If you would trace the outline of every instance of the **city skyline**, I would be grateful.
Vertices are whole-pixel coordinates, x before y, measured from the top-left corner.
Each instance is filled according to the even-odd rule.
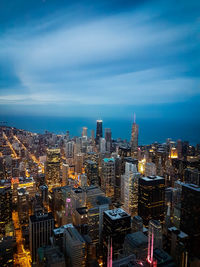
[[[199,117],[200,95],[200,1],[194,0],[62,0],[0,0],[0,266],[5,267],[158,267],[191,267],[200,266],[200,121]]]

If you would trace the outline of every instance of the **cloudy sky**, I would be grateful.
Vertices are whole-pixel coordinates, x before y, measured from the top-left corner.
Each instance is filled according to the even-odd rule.
[[[50,115],[71,117],[76,116],[105,117],[128,116],[135,111],[142,117],[161,117],[174,116],[198,119],[198,115],[200,100],[200,1],[194,0],[182,0],[150,1],[134,0],[130,1],[110,0],[93,1],[41,0],[0,0],[0,114],[15,114]]]

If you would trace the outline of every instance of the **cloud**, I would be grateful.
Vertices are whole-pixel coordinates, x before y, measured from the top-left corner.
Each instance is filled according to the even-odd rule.
[[[0,103],[7,105],[46,105],[50,104],[71,106],[88,105],[137,105],[179,102],[185,101],[189,98],[200,95],[199,78],[188,75],[191,71],[199,66],[200,61],[196,55],[199,51],[200,40],[194,18],[177,22],[174,18],[176,13],[181,11],[169,4],[165,6],[155,1],[152,5],[146,4],[136,9],[111,15],[106,14],[99,16],[83,16],[74,21],[72,14],[76,14],[73,9],[67,10],[34,22],[32,26],[28,25],[11,30],[3,34],[0,43],[0,60],[7,58],[7,64],[13,72],[13,76],[17,81],[16,85],[5,84],[0,89]],[[174,17],[169,18],[169,14],[174,12]],[[156,11],[160,12],[157,16]]]

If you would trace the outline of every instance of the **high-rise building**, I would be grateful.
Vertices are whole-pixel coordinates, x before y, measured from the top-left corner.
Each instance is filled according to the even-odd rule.
[[[156,174],[156,165],[152,162],[146,162],[145,167],[145,172],[144,170],[145,176],[155,176]]]
[[[74,156],[74,148],[75,146],[74,141],[69,141],[68,143],[67,141],[65,148],[66,146],[65,152],[66,158],[73,158]]]
[[[45,167],[45,177],[46,183],[50,191],[52,189],[50,188],[56,187],[61,185],[60,176],[60,160],[61,162],[60,155],[60,149],[47,149],[47,159]]]
[[[53,267],[57,266],[61,267],[65,267],[66,265],[65,259],[63,254],[60,250],[59,247],[53,246],[45,246],[47,247],[42,247],[38,249],[38,265],[41,266],[46,266]]]
[[[69,165],[64,163],[62,163],[62,186],[68,185],[68,177]]]
[[[124,255],[127,256],[134,254],[138,260],[145,260],[147,255],[148,239],[146,235],[142,232],[140,231],[139,231],[126,235],[123,248]]]
[[[0,238],[6,235],[6,227],[12,220],[12,191],[10,186],[5,186],[7,185],[0,187],[0,221],[1,219],[0,228]]]
[[[118,209],[104,211],[103,224],[103,231],[102,235],[103,239],[103,258],[104,264],[105,264],[109,255],[109,251],[112,247],[112,260],[118,259],[119,256],[122,251],[124,242],[125,236],[131,232],[131,216],[124,211],[124,210],[120,208]]]
[[[99,185],[98,170],[98,166],[96,162],[91,160],[86,160],[84,165],[85,173],[86,173],[89,185]]]
[[[148,250],[151,251],[151,246],[153,242],[153,248],[153,249],[157,248],[162,249],[162,227],[160,222],[156,220],[155,221],[154,219],[149,221],[148,230],[148,239],[152,241],[148,243]],[[152,240],[153,237],[153,241]]]
[[[72,224],[68,224],[63,227],[65,228],[64,235],[64,245],[66,253],[69,259],[69,265],[67,266],[76,267],[85,267],[86,265],[85,259],[86,255],[85,246],[86,246],[85,241],[83,238]]]
[[[75,172],[79,174],[83,173],[82,172],[84,158],[84,154],[82,153],[77,153],[75,157]]]
[[[137,231],[143,232],[143,221],[141,217],[137,215],[133,217],[132,220],[132,232],[139,232]]]
[[[200,204],[199,206],[200,200],[200,187],[196,185],[192,184],[184,184],[182,185],[181,206],[181,214],[180,225],[180,229],[187,234],[188,234],[189,238],[190,246],[189,254],[193,256],[198,256],[199,254],[200,240]]]
[[[111,130],[110,128],[105,128],[105,134],[106,146],[106,150],[107,152],[111,152],[112,139],[112,135]]]
[[[82,137],[87,137],[87,130],[88,128],[87,127],[83,127],[82,130]]]
[[[135,113],[134,116],[134,121],[132,125],[131,140],[131,153],[133,157],[137,156],[138,148],[138,130],[139,126],[136,124],[135,119]]]
[[[100,138],[100,142],[99,143],[100,149],[99,149],[101,153],[105,153],[106,151],[106,142],[105,138]]]
[[[99,144],[99,141],[101,137],[103,137],[102,122],[104,121],[100,120],[97,120],[96,135],[96,144]]]
[[[52,213],[43,213],[42,211],[40,212],[35,213],[35,215],[31,215],[29,219],[29,232],[30,248],[32,260],[34,264],[37,260],[37,249],[43,246],[50,245],[50,237],[52,236],[52,232],[54,228],[54,219],[52,215]]]
[[[149,220],[153,219],[158,220],[160,220],[162,224],[164,220],[165,200],[165,181],[163,177],[157,176],[150,176],[148,177],[143,177],[139,178],[139,185],[138,206],[138,215],[142,217],[145,226],[148,226]]]
[[[114,193],[115,175],[115,162],[114,158],[105,158],[103,159],[102,168],[101,186],[101,187],[104,192],[105,192],[106,196],[112,199],[114,198]]]
[[[123,175],[121,181],[122,179],[123,196],[123,200],[124,204],[123,207],[126,212],[132,216],[134,216],[138,214],[138,180],[140,176],[140,173],[137,172],[137,168],[134,164],[126,162],[125,169],[125,174]]]

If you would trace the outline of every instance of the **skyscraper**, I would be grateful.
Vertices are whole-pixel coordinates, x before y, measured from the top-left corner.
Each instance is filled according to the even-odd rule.
[[[200,187],[196,185],[192,184],[184,184],[182,185],[181,204],[181,210],[180,229],[183,231],[187,234],[188,234],[190,243],[190,249],[189,253],[193,256],[198,256],[199,254],[200,240],[200,204],[199,206],[200,200]]]
[[[64,245],[66,253],[69,259],[69,265],[67,266],[77,267],[86,266],[85,263],[85,258],[86,250],[85,246],[86,246],[84,239],[82,237],[76,229],[72,224],[68,224],[64,226],[65,231],[64,232]]]
[[[100,151],[101,153],[105,153],[106,151],[106,142],[105,138],[100,138],[99,145],[100,143]]]
[[[103,137],[102,122],[104,121],[100,120],[97,120],[96,135],[96,144],[99,144],[99,140],[102,136]]]
[[[159,221],[153,219],[149,221],[148,229],[148,233],[149,239],[152,239],[153,238],[153,249],[157,248],[162,249],[162,227]],[[148,245],[149,251],[151,250],[151,244],[152,244],[150,241]]]
[[[139,128],[137,124],[136,125],[135,117],[135,113],[134,116],[134,121],[132,125],[131,140],[131,153],[133,157],[136,157],[137,156],[138,144],[138,128]]]
[[[138,180],[140,176],[140,173],[137,172],[137,168],[134,164],[126,162],[125,169],[125,173],[122,177],[123,190],[124,192],[123,196],[124,204],[123,206],[125,211],[131,215],[134,216],[138,214]]]
[[[84,165],[86,176],[87,174],[87,177],[89,185],[99,185],[98,168],[98,166],[96,162],[91,160],[86,160]]]
[[[139,185],[138,206],[138,215],[142,217],[145,226],[148,226],[148,223],[150,219],[160,220],[162,224],[164,219],[165,199],[165,181],[163,177],[157,176],[151,176],[147,177],[143,177],[139,178]]]
[[[112,258],[113,260],[117,259],[123,247],[125,236],[131,232],[131,216],[124,211],[124,210],[119,208],[119,209],[110,210],[104,211],[103,224],[103,257],[104,263],[106,262],[108,254],[109,254],[109,244],[112,244]]]
[[[109,128],[105,128],[105,134],[106,146],[106,150],[107,152],[111,152],[112,137],[111,136],[111,129]]]
[[[56,187],[61,185],[60,176],[60,149],[47,149],[47,158],[45,172],[45,177],[46,183],[50,191],[52,189],[50,188]]]
[[[37,250],[38,248],[43,246],[50,245],[50,237],[52,233],[54,226],[54,219],[52,215],[52,213],[45,213],[41,212],[37,212],[35,215],[31,215],[29,219],[29,231],[30,249],[32,258],[32,262],[35,263],[37,259]]]
[[[88,128],[87,127],[83,127],[82,130],[82,137],[87,137],[87,130]]]
[[[107,197],[114,198],[114,193],[115,175],[115,162],[114,158],[104,158],[103,160],[102,169],[101,186],[102,189],[105,193]]]

